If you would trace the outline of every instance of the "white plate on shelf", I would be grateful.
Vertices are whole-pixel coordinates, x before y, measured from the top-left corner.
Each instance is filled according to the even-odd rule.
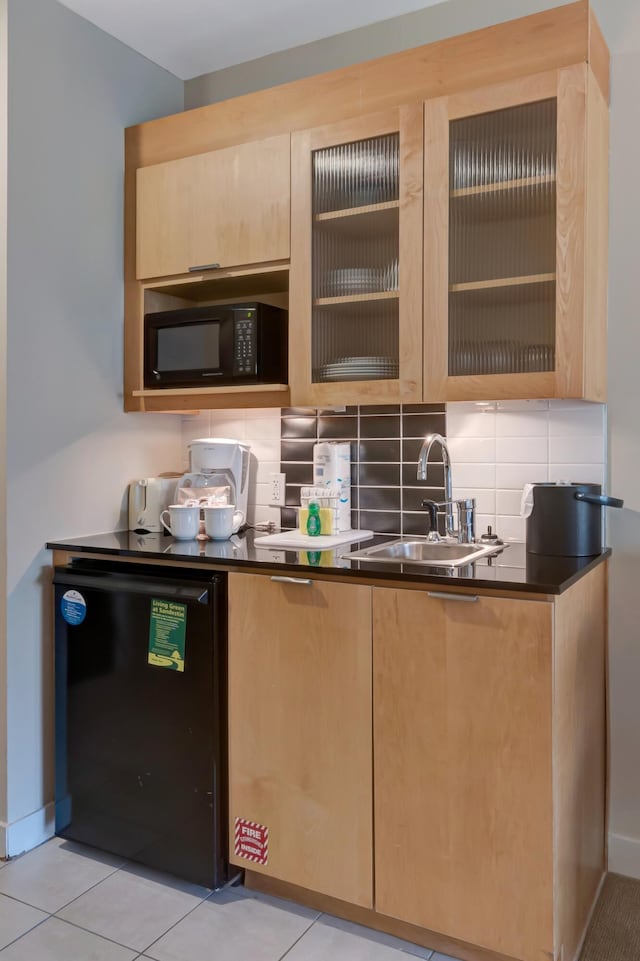
[[[324,365],[314,370],[314,377],[319,380],[327,380],[346,381],[354,379],[398,378],[399,374],[399,364],[388,357],[348,357]]]

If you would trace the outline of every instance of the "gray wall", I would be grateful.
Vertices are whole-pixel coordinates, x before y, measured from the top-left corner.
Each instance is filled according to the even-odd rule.
[[[5,507],[6,477],[5,439],[6,431],[6,348],[6,295],[7,181],[7,0],[0,0],[0,599],[6,597],[6,511]],[[6,666],[6,619],[0,616],[0,837],[2,824],[6,819]]]
[[[185,108],[189,109],[375,58],[518,17],[568,3],[573,0],[491,0],[481,3],[476,0],[449,0],[444,3],[260,58],[252,61],[197,77],[185,83]]]
[[[612,869],[640,877],[640,634],[636,603],[640,573],[640,443],[638,373],[640,334],[637,312],[640,301],[640,274],[637,269],[638,229],[640,222],[640,192],[636,186],[640,164],[640,129],[637,120],[637,91],[640,86],[640,4],[635,0],[594,0],[594,7],[612,53],[611,156],[611,193],[609,341],[610,385],[609,389],[610,489],[626,499],[626,510],[611,513],[609,531],[614,554],[611,566],[610,655],[611,796],[610,803],[610,862]],[[488,0],[483,5],[472,0],[449,0],[448,3],[200,77],[186,83],[186,105],[193,107],[264,88],[548,8],[553,0]]]
[[[48,599],[43,590],[49,556],[42,548],[46,539],[118,528],[125,486],[132,479],[180,464],[180,421],[176,416],[123,415],[122,408],[123,228],[123,127],[183,109],[183,83],[53,0],[9,0],[9,77],[7,537],[7,802],[0,818],[9,824],[10,854],[33,845],[51,828],[42,809],[53,798],[52,663]]]
[[[640,390],[638,384],[638,360],[640,356],[640,324],[637,317],[640,300],[640,278],[638,270],[638,226],[640,222],[640,192],[637,185],[640,166],[640,133],[637,94],[640,84],[640,8],[630,0],[625,0],[627,31],[621,29],[618,35],[625,48],[613,57],[612,86],[610,202],[609,341],[609,421],[611,490],[625,498],[626,510],[610,512],[610,542],[614,548],[610,582],[610,711],[611,767],[610,862],[617,871],[640,877],[640,632],[638,612],[638,591],[640,583]]]

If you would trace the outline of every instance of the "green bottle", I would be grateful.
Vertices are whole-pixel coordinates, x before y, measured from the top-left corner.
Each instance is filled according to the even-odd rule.
[[[319,514],[319,506],[317,502],[311,502],[308,507],[307,532],[308,536],[318,536],[321,532],[321,520]]]

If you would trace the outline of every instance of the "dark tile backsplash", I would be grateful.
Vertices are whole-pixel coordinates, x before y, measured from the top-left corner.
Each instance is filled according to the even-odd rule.
[[[317,438],[317,416],[288,416],[281,418],[281,435],[282,439],[295,438],[303,439],[308,438]]]
[[[282,527],[296,527],[301,485],[312,484],[313,446],[317,440],[351,442],[352,472],[352,526],[390,534],[427,533],[427,516],[421,505],[423,499],[444,500],[444,471],[437,453],[435,463],[430,462],[428,483],[418,482],[416,475],[418,453],[425,434],[446,432],[444,405],[388,405],[316,411],[308,408],[286,408],[281,411],[281,471],[287,475],[286,507],[281,510]]]
[[[349,440],[358,436],[358,418],[354,416],[335,417],[319,415],[317,419],[318,423],[318,437],[322,440]]]
[[[364,439],[371,438],[400,438],[400,417],[392,415],[360,415],[360,437]]]

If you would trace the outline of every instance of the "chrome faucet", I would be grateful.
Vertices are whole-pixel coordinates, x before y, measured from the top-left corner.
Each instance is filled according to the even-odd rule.
[[[446,535],[456,539],[461,543],[473,543],[475,539],[475,499],[453,500],[451,461],[446,439],[441,435],[436,433],[425,437],[420,451],[417,470],[417,480],[427,481],[429,454],[434,443],[438,443],[441,448],[444,471],[445,501],[440,505],[426,500],[422,506],[429,506],[431,521],[430,539],[438,541],[439,535],[433,519],[437,519],[437,507],[446,507]],[[454,520],[454,505],[458,510],[458,525],[456,529]]]

